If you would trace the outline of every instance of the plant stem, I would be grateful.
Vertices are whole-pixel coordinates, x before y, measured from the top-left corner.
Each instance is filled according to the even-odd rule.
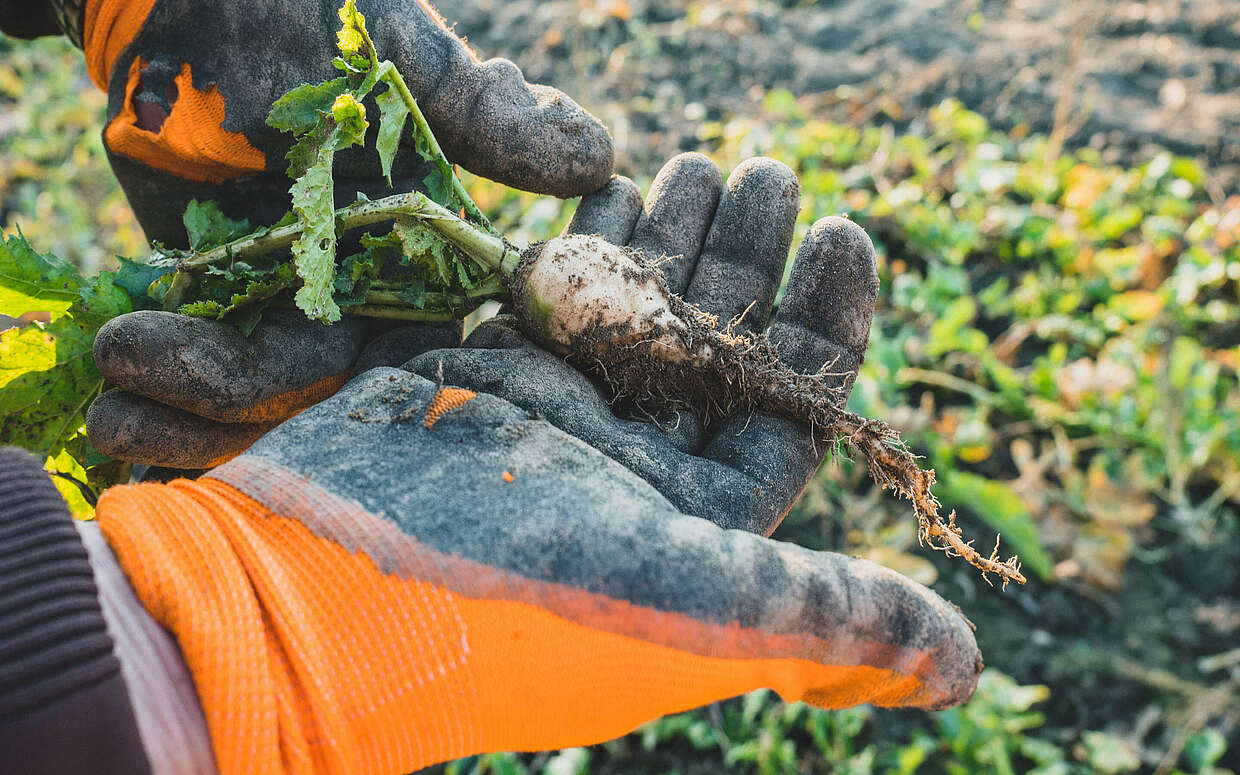
[[[345,231],[402,217],[414,218],[437,231],[480,265],[492,270],[512,270],[521,253],[502,239],[461,218],[416,190],[375,200],[356,203],[336,211],[336,219]],[[182,259],[178,265],[178,276],[226,260],[249,258],[287,248],[301,236],[305,226],[299,222],[254,235],[246,236],[207,251]],[[492,290],[498,293],[502,288],[493,286]]]
[[[404,196],[410,201],[401,213],[417,218],[430,227],[434,229],[481,265],[492,270],[503,272],[506,261],[512,263],[508,258],[514,254],[519,258],[520,252],[511,246],[502,238],[479,228],[434,202],[419,192],[410,192]]]
[[[408,109],[415,128],[415,138],[418,132],[427,140],[430,152],[446,164],[450,164],[418,105],[399,72],[393,65],[383,78],[398,94]],[[481,211],[466,190],[458,175],[451,174],[453,192],[464,207],[467,215],[485,228],[488,232],[495,233],[489,221]]]
[[[473,305],[473,300],[462,295],[428,292],[423,294],[423,310],[437,312],[467,312]],[[387,290],[369,290],[364,297],[367,304],[386,306],[399,306],[408,307],[411,303],[399,293]]]
[[[450,312],[446,312],[412,309],[408,307],[398,307],[366,304],[358,306],[342,308],[342,314],[347,315],[428,323],[443,322],[449,322],[460,319],[460,315]]]
[[[415,129],[414,136],[416,141],[419,132],[427,141],[430,153],[448,168],[452,168],[420,108],[399,71],[391,61],[380,61],[377,48],[364,24],[354,26],[356,30],[362,37],[372,71],[384,68],[381,79],[394,89],[408,110]],[[498,234],[465,189],[458,175],[454,172],[450,176],[452,181],[453,191],[469,216],[491,233]]]

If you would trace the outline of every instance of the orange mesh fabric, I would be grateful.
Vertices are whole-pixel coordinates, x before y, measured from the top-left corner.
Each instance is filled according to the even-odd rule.
[[[301,411],[334,395],[350,378],[351,370],[347,370],[339,374],[319,380],[308,385],[281,393],[237,412],[228,418],[230,422],[265,423],[285,420]]]
[[[202,92],[193,87],[190,63],[182,63],[181,71],[175,80],[179,95],[158,133],[138,128],[132,100],[140,79],[140,72],[145,63],[136,57],[130,68],[122,111],[106,126],[103,140],[111,151],[188,180],[219,183],[265,169],[267,159],[242,133],[225,131],[221,125],[225,118],[225,102],[214,83]]]
[[[424,421],[424,427],[431,429],[442,415],[460,407],[477,396],[476,392],[465,388],[445,387],[439,389],[433,397],[427,409]]]
[[[157,0],[88,0],[84,12],[84,24],[83,45],[88,73],[92,81],[102,90],[107,91],[109,77],[117,57],[133,41]]]
[[[223,482],[208,480],[112,488],[99,500],[98,522],[145,607],[176,636],[197,686],[221,773],[401,773],[472,753],[500,750],[534,750],[589,744],[621,735],[648,719],[769,685],[789,699],[807,698],[826,707],[915,695],[918,679],[871,667],[827,665],[796,657],[708,657],[680,648],[591,626],[521,600],[520,586],[548,583],[507,575],[502,597],[466,596],[444,582],[461,560],[426,549],[401,564],[425,570],[424,574],[384,574],[364,552],[353,553],[297,520],[277,515]],[[681,626],[729,629],[617,601],[594,601],[587,612],[608,604],[633,620],[632,632],[652,632]],[[390,530],[390,523],[363,512],[355,531]]]

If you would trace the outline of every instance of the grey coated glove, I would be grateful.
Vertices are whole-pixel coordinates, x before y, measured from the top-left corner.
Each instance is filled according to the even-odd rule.
[[[328,327],[308,320],[299,310],[279,310],[266,313],[263,322],[248,339],[229,323],[155,311],[141,311],[115,318],[100,328],[94,344],[94,358],[111,388],[94,401],[87,413],[86,430],[94,449],[111,457],[133,463],[178,469],[206,469],[233,457],[274,426],[299,411],[333,394],[354,374],[379,365],[396,365],[425,350],[459,345],[461,338],[461,323],[398,327],[376,335],[377,327],[361,319],[348,317]]]
[[[790,505],[819,458],[807,430],[766,417],[734,418],[707,432],[685,421],[675,431],[616,417],[603,394],[585,376],[522,340],[503,317],[481,326],[461,348],[427,351],[401,369],[377,368],[360,375],[336,395],[272,430],[246,452],[180,489],[197,500],[257,504],[224,515],[230,536],[263,536],[243,567],[263,579],[284,579],[286,561],[298,565],[323,546],[339,548],[325,574],[339,573],[342,609],[364,604],[369,589],[414,584],[419,590],[401,610],[380,609],[381,624],[338,639],[347,671],[400,659],[406,643],[461,643],[473,682],[427,700],[444,709],[462,697],[472,746],[452,754],[500,748],[526,750],[597,743],[654,716],[771,685],[785,698],[834,708],[860,703],[942,709],[972,694],[982,664],[968,623],[934,592],[872,563],[762,538]],[[686,155],[667,165],[645,207],[625,180],[585,202],[573,225],[633,244],[654,233],[678,233],[675,224],[699,223],[698,237],[675,244],[649,237],[644,249],[683,252],[692,266],[677,275],[700,306],[725,314],[749,307],[755,329],[766,322],[787,249],[798,193],[790,170],[768,159],[747,162],[724,185],[707,159]],[[873,249],[861,229],[842,219],[824,219],[812,229],[799,255],[772,334],[797,367],[814,368],[828,359],[860,362],[875,292]],[[158,609],[177,602],[179,579],[195,577],[195,568],[152,569]],[[538,723],[488,726],[478,709],[515,702]],[[267,610],[296,610],[294,585],[254,584]],[[104,505],[103,529],[147,535],[144,519]],[[470,603],[434,604],[442,589]],[[289,629],[285,653],[297,653],[296,628]],[[391,637],[392,646],[376,647],[373,639]],[[392,696],[418,690],[396,684]]]
[[[863,358],[878,287],[874,248],[862,229],[844,218],[823,218],[811,228],[799,250],[782,304],[773,318],[771,312],[788,254],[799,203],[799,188],[793,172],[775,160],[759,158],[742,163],[724,184],[716,164],[701,154],[685,154],[672,159],[659,173],[644,204],[633,182],[617,177],[603,190],[584,199],[567,230],[604,235],[611,242],[639,249],[650,259],[660,259],[671,289],[726,322],[744,315],[739,327],[757,332],[767,328],[787,366],[810,373],[825,365],[840,376],[842,402]],[[771,415],[736,415],[707,430],[683,412],[671,428],[616,416],[606,394],[587,377],[521,338],[511,318],[499,317],[478,328],[461,349],[429,352],[406,364],[413,371],[433,380],[441,368],[445,382],[497,395],[543,417],[638,474],[681,511],[710,519],[719,525],[769,535],[782,520],[830,448],[832,439],[814,438],[808,427]]]
[[[217,201],[227,215],[257,224],[274,223],[289,207],[286,155],[293,138],[265,124],[273,102],[291,88],[339,76],[331,64],[336,51],[339,0],[256,0],[243,4],[206,0],[157,0],[134,37],[111,62],[99,62],[124,41],[86,39],[87,68],[107,82],[109,123],[104,135],[110,161],[148,238],[176,247],[186,244],[181,218],[190,199]],[[514,63],[499,58],[482,62],[447,26],[430,4],[421,0],[359,0],[380,55],[396,63],[449,159],[473,172],[522,190],[571,198],[604,186],[613,169],[613,145],[604,126],[567,96],[554,88],[528,84]],[[337,206],[351,203],[359,190],[375,198],[387,189],[373,147],[379,122],[372,122],[366,148],[353,148],[336,157]],[[419,188],[431,168],[408,148],[397,154],[392,176],[396,190]],[[215,93],[222,99],[223,122],[211,109]]]
[[[332,77],[337,0],[304,4],[290,0],[257,0],[242,9],[214,1],[158,0],[132,41],[108,66],[109,126],[105,136],[112,164],[148,237],[175,246],[186,243],[181,217],[190,198],[217,201],[226,214],[256,223],[273,222],[290,206],[284,156],[292,139],[264,124],[271,102],[293,86]],[[274,424],[336,391],[351,374],[376,365],[401,363],[424,349],[459,344],[460,326],[399,328],[349,319],[327,329],[294,313],[270,313],[253,337],[243,338],[229,325],[158,312],[139,312],[113,320],[99,332],[94,355],[103,375],[115,387],[92,405],[86,427],[94,448],[114,458],[137,463],[187,469],[210,467],[238,453]],[[477,173],[522,189],[568,197],[595,191],[609,180],[613,159],[612,143],[601,123],[558,90],[526,83],[517,67],[505,60],[479,61],[427,3],[416,0],[360,0],[381,54],[392,59],[405,77],[449,158]],[[262,170],[228,172],[226,160],[198,158],[177,145],[160,146],[165,137],[198,118],[177,113],[194,97],[182,73],[191,72],[193,90],[223,96],[224,122],[218,127],[203,126],[194,132],[228,131],[227,148],[246,143],[266,159]],[[358,190],[378,197],[385,187],[370,137],[367,147],[340,153],[335,168],[338,206],[352,202]],[[398,152],[392,178],[397,190],[419,188],[429,169],[410,148]],[[108,47],[87,37],[88,66]],[[199,180],[205,169],[225,180]]]

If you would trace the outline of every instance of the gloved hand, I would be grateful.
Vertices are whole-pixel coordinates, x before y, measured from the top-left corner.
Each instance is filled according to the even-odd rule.
[[[614,244],[630,246],[661,264],[671,290],[725,322],[739,318],[739,330],[769,332],[785,364],[798,371],[813,372],[824,366],[837,377],[845,401],[865,351],[878,285],[873,247],[862,229],[843,218],[825,218],[813,226],[802,244],[778,314],[771,321],[771,311],[786,262],[799,204],[799,187],[793,171],[773,159],[753,158],[738,166],[724,186],[718,167],[705,155],[690,153],[673,158],[659,173],[644,204],[632,181],[616,177],[602,191],[584,198],[567,231],[602,235]],[[638,474],[681,511],[705,517],[719,525],[768,535],[778,525],[830,449],[833,439],[813,436],[808,427],[774,415],[738,415],[706,430],[690,415],[661,419],[671,428],[615,416],[607,395],[582,374],[519,336],[513,319],[502,316],[479,327],[462,349],[430,352],[409,362],[408,368],[432,380],[441,368],[445,381],[494,394],[536,413]]]
[[[939,708],[964,701],[974,688],[982,664],[967,621],[931,591],[870,562],[807,550],[719,524],[768,531],[795,497],[818,455],[807,432],[761,416],[732,419],[713,439],[686,424],[671,433],[616,418],[590,383],[565,365],[527,346],[500,321],[479,329],[465,349],[425,352],[404,369],[377,368],[360,375],[336,395],[276,427],[243,454],[194,481],[114,487],[99,500],[98,522],[144,608],[175,637],[195,682],[221,772],[276,771],[298,763],[338,772],[400,772],[472,753],[585,745],[614,737],[649,719],[768,685],[785,697],[829,708],[864,703]],[[623,180],[584,203],[575,225],[660,252],[674,249],[688,256],[677,274],[691,299],[725,315],[756,304],[745,319],[758,328],[768,315],[796,208],[796,181],[783,166],[761,159],[738,168],[716,201],[702,195],[721,188],[714,165],[690,155],[666,167],[644,209]],[[875,289],[872,247],[857,227],[838,218],[816,224],[801,250],[773,329],[783,354],[800,367],[860,362]],[[693,222],[699,235],[674,243],[666,236]]]
[[[265,125],[271,102],[293,86],[330,77],[337,19],[335,0],[307,5],[286,0],[260,0],[241,9],[214,2],[150,1],[102,3],[84,19],[84,44],[90,76],[109,93],[109,121],[104,138],[112,165],[148,237],[177,247],[187,241],[180,218],[191,198],[217,201],[227,215],[259,223],[275,221],[290,205],[284,158],[291,139]],[[142,312],[112,320],[100,333],[94,353],[104,377],[119,388],[94,402],[86,425],[97,450],[125,461],[178,468],[207,468],[238,453],[272,425],[337,390],[355,367],[400,363],[429,346],[459,344],[459,327],[406,329],[346,320],[328,330],[293,314],[270,313],[252,339],[241,337],[228,325],[154,312]],[[613,160],[612,142],[599,122],[558,90],[526,84],[517,68],[505,59],[480,62],[424,0],[361,0],[379,51],[399,67],[449,158],[475,172],[521,189],[567,197],[592,192],[608,182]],[[380,197],[385,185],[372,147],[339,153],[335,167],[339,205],[352,201],[357,191]],[[420,188],[429,169],[411,149],[398,152],[392,178],[397,189]]]
[[[176,247],[186,244],[181,218],[190,199],[215,200],[227,215],[259,224],[275,222],[289,207],[286,154],[293,139],[264,123],[273,102],[292,87],[333,78],[338,1],[255,0],[244,5],[200,0],[121,0],[94,4],[84,18],[83,41],[88,70],[95,83],[108,92],[108,123],[103,136],[113,168],[148,238]],[[362,0],[357,4],[366,17],[380,55],[396,63],[449,159],[478,174],[524,190],[570,198],[604,186],[612,171],[613,145],[602,124],[555,88],[526,84],[519,69],[506,59],[479,61],[426,0]],[[335,166],[338,206],[353,202],[358,191],[377,197],[387,192],[373,148],[378,121],[373,123],[367,146],[338,154]],[[398,191],[419,188],[430,169],[411,149],[398,153],[391,178]]]

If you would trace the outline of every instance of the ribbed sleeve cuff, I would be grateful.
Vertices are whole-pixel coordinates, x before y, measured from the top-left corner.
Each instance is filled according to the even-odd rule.
[[[89,560],[63,500],[35,457],[16,448],[0,448],[0,748],[7,762],[21,762],[22,773],[97,772],[150,773],[129,698],[99,604]]]

